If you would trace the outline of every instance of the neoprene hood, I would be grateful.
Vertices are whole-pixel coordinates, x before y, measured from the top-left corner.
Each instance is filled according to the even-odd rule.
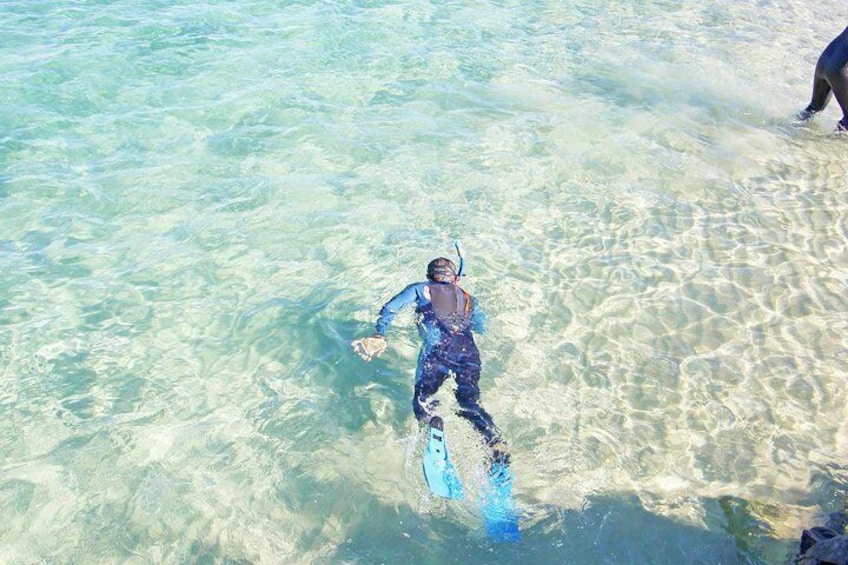
[[[435,282],[446,283],[451,283],[456,282],[457,276],[457,272],[456,265],[449,259],[441,257],[431,261],[427,267],[427,279]]]

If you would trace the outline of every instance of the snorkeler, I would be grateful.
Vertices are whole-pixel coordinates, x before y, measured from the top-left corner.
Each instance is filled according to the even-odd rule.
[[[843,116],[836,126],[836,133],[848,133],[848,28],[846,28],[824,49],[819,58],[815,68],[812,95],[810,103],[797,117],[801,120],[807,121],[825,108],[834,94],[843,112]]]
[[[432,412],[439,402],[432,398],[447,379],[453,375],[457,385],[455,395],[460,408],[457,414],[470,422],[483,438],[487,446],[492,450],[493,460],[506,466],[509,458],[506,447],[492,418],[479,403],[480,397],[479,381],[481,370],[480,356],[471,331],[481,332],[483,328],[483,316],[476,307],[476,300],[458,285],[462,272],[462,260],[459,271],[449,258],[436,258],[427,265],[427,281],[411,284],[384,305],[377,320],[375,335],[354,341],[352,345],[356,353],[367,362],[387,350],[386,332],[397,313],[407,305],[416,304],[417,327],[423,343],[418,360],[412,406],[415,417],[421,424],[441,423],[441,419]]]
[[[354,341],[352,345],[356,353],[367,362],[387,350],[385,334],[397,313],[407,305],[415,304],[418,330],[423,342],[418,361],[414,388],[413,409],[416,419],[428,428],[428,439],[423,461],[424,475],[431,493],[449,499],[463,499],[462,483],[449,457],[445,437],[443,420],[433,412],[438,403],[433,397],[451,375],[457,383],[455,395],[460,408],[457,414],[470,422],[483,438],[491,453],[485,482],[479,490],[479,506],[489,539],[496,542],[520,542],[519,517],[512,493],[513,478],[508,451],[491,417],[479,404],[480,394],[478,383],[481,371],[481,359],[471,331],[483,330],[483,317],[476,306],[476,300],[458,285],[464,270],[464,262],[459,245],[455,245],[461,261],[459,268],[448,258],[436,258],[427,265],[427,281],[411,284],[384,305],[377,320],[375,335]]]

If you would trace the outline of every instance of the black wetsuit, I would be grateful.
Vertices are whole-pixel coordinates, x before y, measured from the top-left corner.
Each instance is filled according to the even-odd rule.
[[[848,563],[848,536],[846,536],[846,526],[848,526],[848,515],[844,512],[836,512],[829,515],[825,526],[818,526],[803,531],[799,552],[799,558],[795,561],[801,565],[836,565]]]
[[[412,410],[419,421],[428,422],[437,403],[432,397],[449,376],[453,375],[457,384],[455,395],[460,408],[457,414],[469,421],[483,437],[488,445],[493,445],[501,441],[499,433],[491,417],[479,404],[480,394],[478,383],[481,372],[481,364],[479,352],[473,338],[472,330],[481,331],[483,324],[483,317],[476,307],[476,300],[454,283],[424,282],[410,285],[385,304],[381,310],[376,326],[376,335],[384,335],[398,311],[410,304],[416,304],[417,325],[423,344],[418,361]]]
[[[839,123],[839,129],[848,130],[848,28],[846,28],[824,49],[817,62],[815,69],[811,101],[802,114],[803,117],[808,117],[823,110],[834,95],[843,112],[843,116]]]

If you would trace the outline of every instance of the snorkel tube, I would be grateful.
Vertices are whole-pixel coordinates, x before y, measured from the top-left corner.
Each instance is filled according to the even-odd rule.
[[[465,261],[463,257],[461,247],[459,242],[455,240],[455,247],[457,254],[459,258],[459,262],[457,274],[457,282],[461,277],[465,276]]]

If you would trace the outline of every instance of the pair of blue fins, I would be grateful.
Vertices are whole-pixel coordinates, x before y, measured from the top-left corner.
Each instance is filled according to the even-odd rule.
[[[486,475],[486,479],[481,487],[479,505],[489,539],[495,542],[516,542],[521,540],[518,524],[518,516],[512,493],[513,474],[508,465],[494,460]],[[433,494],[449,499],[462,499],[464,495],[462,485],[455,468],[451,462],[444,434],[444,423],[440,417],[434,416],[429,423],[427,443],[423,461],[423,470],[428,487]]]

